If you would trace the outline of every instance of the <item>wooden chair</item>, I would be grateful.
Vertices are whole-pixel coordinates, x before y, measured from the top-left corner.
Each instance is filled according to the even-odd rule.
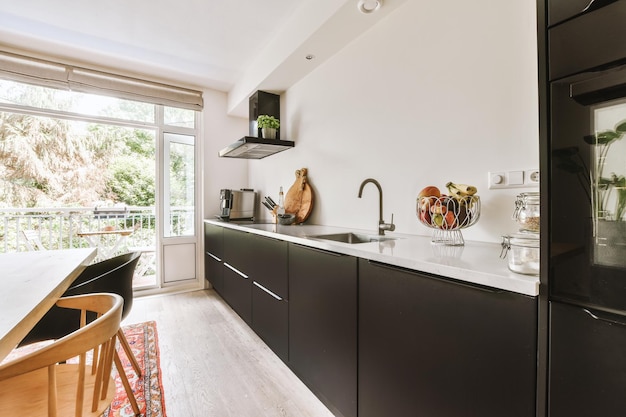
[[[70,296],[95,293],[111,293],[119,295],[123,298],[124,302],[122,313],[122,320],[127,316],[133,306],[133,294],[132,283],[135,269],[141,253],[136,251],[124,254],[87,266],[83,272],[77,277],[63,296]],[[52,307],[21,342],[20,346],[45,340],[61,338],[75,330],[78,324],[75,312]],[[140,411],[117,351],[115,353],[117,370],[134,412],[137,416]],[[120,326],[117,333],[117,339],[124,350],[138,377],[141,377],[141,369]],[[94,318],[88,316],[87,321]]]
[[[33,417],[67,417],[71,416],[80,417],[101,416],[115,398],[115,383],[111,375],[117,331],[120,327],[123,305],[123,298],[115,294],[91,294],[59,299],[56,304],[59,308],[80,310],[81,325],[79,329],[45,347],[0,365],[0,417],[28,416]],[[95,312],[99,316],[91,323],[86,323],[86,311]],[[86,353],[93,350],[93,365],[87,365]],[[79,356],[78,363],[72,363],[71,359]]]
[[[42,243],[40,237],[39,232],[35,230],[27,229],[29,230],[21,230],[22,234],[25,239],[25,245],[28,251],[42,250],[48,250]]]

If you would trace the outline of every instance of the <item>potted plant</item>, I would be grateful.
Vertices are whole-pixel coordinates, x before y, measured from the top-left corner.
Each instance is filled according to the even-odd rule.
[[[276,131],[280,126],[280,121],[273,116],[265,115],[259,115],[257,119],[257,127],[262,130],[262,137],[266,139],[276,139]]]

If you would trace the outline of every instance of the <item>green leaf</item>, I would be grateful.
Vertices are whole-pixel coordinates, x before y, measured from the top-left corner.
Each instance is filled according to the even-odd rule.
[[[615,131],[620,133],[622,134],[626,133],[626,119],[624,119],[616,124],[615,127]]]
[[[615,140],[620,138],[622,135],[611,130],[607,130],[605,131],[599,132],[595,134],[589,135],[584,136],[584,141],[591,145],[605,145]]]

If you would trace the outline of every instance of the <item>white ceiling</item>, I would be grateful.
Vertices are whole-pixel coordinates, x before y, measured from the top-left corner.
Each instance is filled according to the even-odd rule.
[[[206,87],[229,92],[229,112],[243,116],[247,115],[247,97],[258,89],[281,92],[286,89],[365,31],[406,0],[385,0],[384,5],[377,13],[363,14],[357,10],[358,0],[111,0],[97,2],[86,0],[0,0],[0,46],[56,57],[80,64],[95,65],[182,83],[192,87]],[[314,60],[304,59],[307,54],[316,55]]]

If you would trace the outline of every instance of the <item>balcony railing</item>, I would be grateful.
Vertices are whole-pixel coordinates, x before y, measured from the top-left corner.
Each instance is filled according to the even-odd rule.
[[[76,234],[82,232],[92,232],[113,229],[132,229],[132,233],[126,238],[124,247],[120,247],[120,252],[131,247],[155,247],[156,225],[154,207],[126,207],[122,209],[86,208],[18,208],[0,209],[0,253],[4,253],[28,250],[25,236],[21,231],[34,231],[45,248],[49,250],[87,247],[91,244],[85,239]],[[175,211],[181,216],[186,215],[186,211]],[[177,219],[173,218],[173,224],[178,223]]]
[[[134,289],[154,287],[157,282],[155,261],[156,241],[156,220],[154,207],[116,207],[114,208],[18,208],[0,209],[0,253],[6,253],[31,250],[32,244],[29,246],[26,235],[33,235],[45,249],[50,250],[89,247],[97,243],[98,255],[94,262],[131,250],[137,250],[143,252],[135,273],[133,284]],[[194,207],[170,207],[169,223],[166,227],[168,236],[179,236],[193,234]],[[85,235],[86,232],[112,231],[124,231],[124,234],[107,234]]]

